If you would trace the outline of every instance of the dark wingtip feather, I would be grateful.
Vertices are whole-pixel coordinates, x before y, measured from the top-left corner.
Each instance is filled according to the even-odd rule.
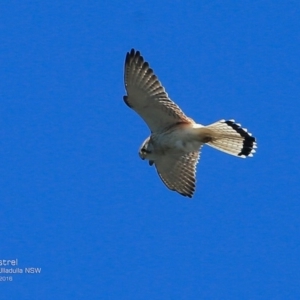
[[[193,192],[189,193],[180,193],[179,191],[179,194],[185,197],[187,197],[192,198],[193,196]]]
[[[139,58],[143,59],[142,56],[141,56],[139,51],[136,51],[132,48],[130,52],[127,52],[126,58],[125,61],[125,65],[127,64],[131,64],[129,63],[135,58]]]

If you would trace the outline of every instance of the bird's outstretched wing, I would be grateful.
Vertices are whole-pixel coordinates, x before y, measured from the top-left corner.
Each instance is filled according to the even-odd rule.
[[[169,189],[177,192],[184,196],[192,197],[195,190],[196,172],[196,166],[200,157],[200,149],[199,152],[194,152],[188,153],[182,156],[171,155],[165,156],[161,156],[161,158],[155,161],[155,165],[158,173],[161,179]]]
[[[176,124],[185,123],[194,123],[194,121],[186,116],[182,111],[168,96],[168,95],[151,68],[147,62],[145,62],[139,51],[132,50],[127,53],[125,61],[125,75],[124,73],[125,87],[127,92],[127,96],[124,96],[124,100],[127,105],[138,113],[145,121],[152,132],[157,133],[162,132]]]

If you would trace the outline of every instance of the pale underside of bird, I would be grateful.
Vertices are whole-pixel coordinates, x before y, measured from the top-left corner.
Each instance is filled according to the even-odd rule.
[[[149,164],[155,166],[159,176],[166,186],[171,190],[176,191],[184,196],[192,197],[195,190],[196,174],[196,166],[199,160],[201,147],[205,144],[234,156],[244,158],[253,156],[257,147],[255,138],[245,129],[233,120],[221,120],[212,124],[205,126],[198,124],[192,119],[186,116],[180,108],[171,100],[160,82],[147,62],[145,62],[139,51],[132,50],[126,54],[125,65],[125,72],[124,77],[127,94],[124,98],[125,103],[139,114],[146,123],[151,131],[151,135],[144,141],[139,150],[139,156],[143,159],[149,160]]]

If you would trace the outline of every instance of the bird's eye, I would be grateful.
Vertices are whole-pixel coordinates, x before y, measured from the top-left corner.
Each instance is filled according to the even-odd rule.
[[[149,154],[152,152],[146,149],[147,148],[143,148],[142,147],[141,152],[148,154]]]

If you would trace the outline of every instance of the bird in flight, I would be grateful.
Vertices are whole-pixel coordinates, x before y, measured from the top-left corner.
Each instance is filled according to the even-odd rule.
[[[197,123],[192,119],[186,116],[180,108],[171,100],[160,82],[147,62],[145,62],[139,51],[132,50],[126,54],[125,64],[124,77],[127,94],[124,98],[124,103],[139,114],[149,127],[151,133],[142,144],[139,150],[139,156],[144,160],[148,160],[150,166],[154,165],[160,178],[170,190],[175,191],[184,196],[192,197],[195,190],[196,174],[196,166],[199,160],[200,156],[201,147],[205,144],[224,152],[239,157],[244,158],[253,156],[257,147],[256,140],[247,130],[233,120],[221,120],[206,126]]]

